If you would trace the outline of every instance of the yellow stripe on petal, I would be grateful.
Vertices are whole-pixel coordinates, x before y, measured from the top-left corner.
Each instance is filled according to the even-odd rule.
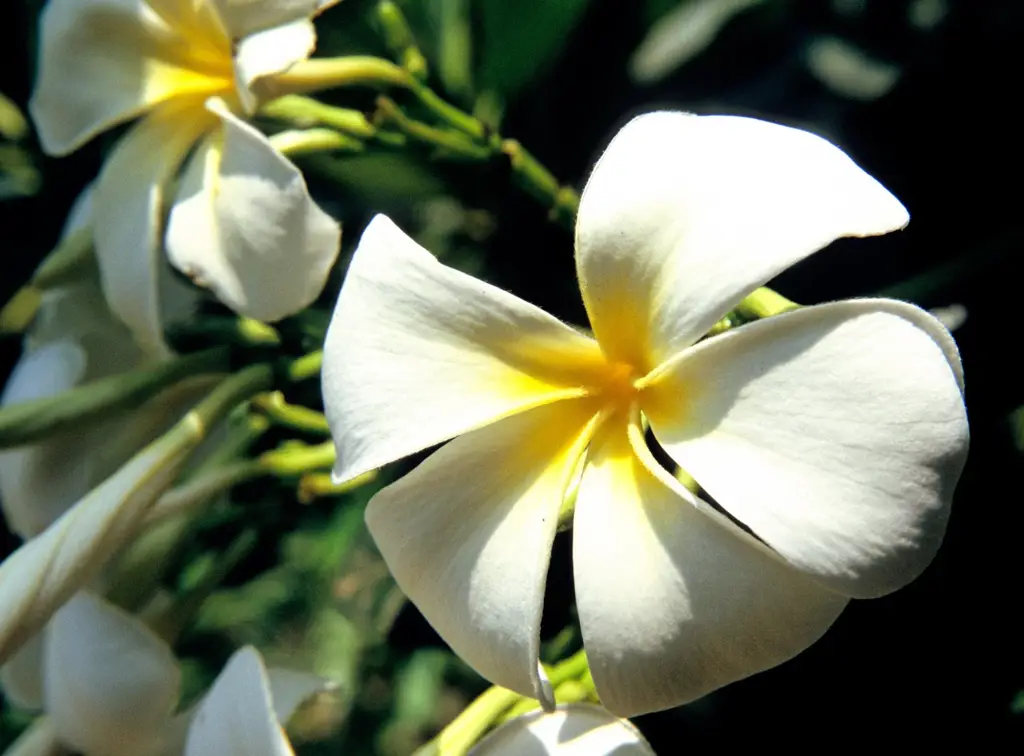
[[[587,394],[606,368],[597,344],[532,305],[483,282],[445,266],[398,229],[388,218],[378,215],[365,232],[351,264],[326,338],[323,380],[324,403],[338,452],[337,478],[347,479],[494,421],[540,405]]]
[[[162,1],[164,16],[142,0],[52,0],[42,12],[39,75],[29,108],[46,152],[65,155],[100,132],[173,98],[234,92],[231,44],[217,24],[215,16],[184,13],[183,7],[193,4]]]
[[[591,445],[577,496],[573,541],[574,579],[584,647],[602,705],[619,716],[632,716],[685,704],[717,688],[783,662],[808,647],[821,636],[843,609],[847,601],[780,561],[732,525],[704,512],[707,508],[657,466],[646,447],[638,424],[627,426],[621,416],[609,422]]]
[[[398,585],[456,652],[488,680],[531,697],[541,697],[542,686],[538,673],[539,636],[545,581],[561,503],[599,417],[597,402],[587,400],[562,402],[524,412],[461,436],[443,447],[405,477],[380,492],[371,500],[366,513],[367,524]]]

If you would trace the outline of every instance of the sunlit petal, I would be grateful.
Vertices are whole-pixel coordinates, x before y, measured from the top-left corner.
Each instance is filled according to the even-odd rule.
[[[241,97],[243,105],[248,111],[254,110],[258,100],[256,89],[260,79],[285,71],[298,62],[305,59],[313,52],[316,42],[316,33],[313,23],[306,17],[286,24],[254,33],[241,39],[236,46],[235,63],[237,90]]]
[[[326,339],[323,378],[324,401],[338,453],[337,478],[347,479],[513,413],[583,393],[584,374],[602,363],[597,344],[535,307],[499,289],[443,265],[403,233],[386,216],[377,216],[366,229],[347,274]]]
[[[163,338],[161,311],[162,286],[175,285],[165,281],[162,246],[164,196],[167,185],[189,149],[203,132],[214,126],[216,119],[196,102],[172,102],[156,110],[125,134],[105,163],[94,194],[94,228],[96,251],[104,292],[111,309],[131,330],[140,344],[157,355],[168,353]]]
[[[191,27],[181,28],[171,24],[144,0],[49,0],[42,12],[38,78],[30,109],[45,150],[52,154],[64,154],[73,150],[98,133],[169,99],[181,96],[208,95],[232,87],[231,54],[225,38],[216,46],[209,35],[199,37]]]
[[[585,704],[559,706],[555,712],[535,711],[516,718],[501,726],[478,743],[470,752],[470,756],[653,756],[654,752],[646,742],[640,732],[627,721],[616,717],[599,707]]]
[[[643,402],[657,438],[675,460],[728,511],[789,562],[834,589],[854,597],[880,596],[910,582],[929,564],[942,539],[953,494],[968,448],[967,419],[958,381],[959,363],[947,332],[936,320],[914,306],[889,300],[859,300],[812,307],[748,325],[698,345],[652,385]]]
[[[267,672],[257,651],[251,647],[244,647],[233,655],[200,705],[193,718],[186,741],[185,756],[292,756],[293,751],[275,715]]]
[[[784,564],[736,528],[709,515],[650,458],[638,429],[632,428],[632,448],[624,427],[610,430],[590,451],[578,492],[573,531],[575,584],[581,628],[590,666],[602,704],[617,715],[630,716],[685,704],[715,689],[784,662],[817,641],[843,609],[847,599],[822,588],[811,579]]]
[[[309,305],[319,294],[340,248],[340,226],[311,199],[301,172],[271,146],[265,136],[230,113],[220,101],[212,100],[207,106],[221,120],[222,130],[206,139],[189,163],[171,213],[167,233],[167,251],[170,262],[199,285],[211,288],[224,303],[241,314],[263,321],[276,321]]]
[[[488,680],[521,693],[541,698],[541,683],[537,673],[540,625],[545,579],[561,502],[589,435],[587,427],[595,411],[587,401],[570,401],[542,407],[505,419],[451,441],[404,478],[379,492],[371,501],[365,514],[370,531],[399,586],[456,652]]]
[[[82,753],[109,756],[143,756],[159,750],[163,732],[178,701],[180,675],[176,661],[169,647],[138,620],[92,594],[80,592],[56,613],[47,630],[45,662],[46,709],[62,741]]]
[[[907,213],[898,201],[835,146],[810,133],[748,118],[661,112],[639,116],[620,130],[598,163],[583,192],[577,223],[577,261],[583,294],[594,330],[604,349],[646,371],[700,337],[745,294],[838,237],[875,235],[898,229],[907,223]]]
[[[229,33],[233,39],[238,40],[265,30],[284,25],[302,19],[308,19],[326,6],[334,4],[337,0],[330,2],[323,0],[212,0]]]

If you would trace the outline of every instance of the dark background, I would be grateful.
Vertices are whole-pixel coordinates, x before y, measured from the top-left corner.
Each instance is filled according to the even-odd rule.
[[[527,84],[509,89],[501,132],[522,142],[563,181],[581,187],[594,160],[616,128],[634,113],[658,107],[750,114],[819,131],[838,143],[907,205],[913,220],[906,231],[882,238],[838,243],[780,277],[775,288],[802,304],[887,291],[929,307],[961,303],[969,317],[956,334],[965,368],[973,443],[944,545],[924,577],[888,598],[853,602],[825,638],[789,664],[724,689],[693,705],[636,720],[660,753],[671,754],[702,746],[773,745],[800,750],[837,750],[855,742],[922,746],[955,737],[983,752],[1018,752],[1023,714],[1012,713],[1014,698],[1023,687],[1021,587],[1024,496],[1010,413],[1024,402],[1024,385],[1016,356],[1020,350],[1022,215],[1022,129],[1018,108],[1024,70],[1024,3],[946,0],[947,14],[930,30],[908,23],[909,2],[890,0],[855,2],[766,2],[734,17],[700,55],[655,85],[639,86],[628,78],[628,60],[647,33],[653,9],[627,0],[593,0],[582,7]],[[571,233],[551,223],[535,202],[509,186],[506,165],[437,167],[448,191],[469,207],[488,211],[497,230],[473,249],[483,276],[567,319],[584,321],[574,282]],[[39,195],[0,203],[3,262],[0,295],[12,294],[55,240],[67,206],[100,166],[102,142],[62,160],[37,157],[44,181]],[[813,75],[807,64],[809,45],[822,34],[838,37],[899,70],[898,82],[882,97],[861,101],[837,93]],[[36,3],[11,2],[1,27],[0,90],[23,106],[31,87]],[[313,184],[347,221],[347,244],[375,207],[360,191]],[[391,633],[397,655],[437,641],[414,611],[405,611]],[[470,13],[475,65],[487,67],[483,47],[495,34],[487,1]],[[550,605],[571,593],[566,544],[561,543],[552,568]],[[430,57],[435,26],[415,7],[407,9]],[[503,0],[518,9],[509,23],[529,25],[532,1]],[[415,201],[403,200],[391,197],[389,212],[414,215]],[[18,357],[19,343],[0,342],[5,370]],[[469,105],[476,90],[451,95]]]

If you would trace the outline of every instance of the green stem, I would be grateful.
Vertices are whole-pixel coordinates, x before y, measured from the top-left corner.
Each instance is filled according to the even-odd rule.
[[[280,334],[274,327],[247,317],[226,317],[210,316],[199,318],[193,321],[173,325],[166,330],[167,339],[173,344],[205,343],[230,344],[253,347],[279,346],[281,342]]]
[[[253,400],[252,406],[264,414],[271,420],[277,424],[291,429],[313,434],[328,435],[330,430],[326,417],[322,413],[304,406],[291,404],[286,401],[280,390],[260,395]]]
[[[431,741],[416,751],[414,756],[464,756],[477,741],[492,727],[506,720],[512,711],[522,709],[524,713],[538,706],[537,701],[499,686],[492,686],[471,703]],[[559,690],[564,698],[578,695],[578,690],[571,683],[584,687],[588,686],[589,672],[585,652],[581,650],[567,659],[551,667],[545,667],[551,684],[556,691],[556,701],[564,702],[558,695]]]
[[[299,95],[286,95],[268,103],[261,108],[260,115],[291,123],[298,127],[307,128],[315,126],[325,126],[360,140],[367,140],[375,137],[377,130],[361,111],[324,104],[314,99]]]
[[[254,529],[246,529],[233,541],[219,559],[215,560],[194,586],[176,598],[169,604],[147,612],[147,623],[155,633],[169,643],[173,643],[189,625],[204,602],[220,585],[224,580],[252,551],[258,542],[258,532]]]
[[[370,56],[346,56],[337,58],[314,58],[298,62],[287,71],[267,80],[265,87],[270,95],[264,99],[270,100],[288,94],[306,94],[331,88],[353,86],[387,87],[392,86],[407,87],[414,81],[408,71],[386,59]]]
[[[264,453],[258,459],[258,463],[267,473],[278,476],[297,476],[310,471],[328,469],[332,467],[336,460],[336,452],[332,440],[316,445],[293,444]]]
[[[797,308],[800,306],[769,288],[763,287],[756,290],[742,300],[735,308],[736,312],[748,319],[759,319],[774,316]]]
[[[303,130],[288,130],[274,134],[269,139],[272,145],[276,150],[289,157],[293,157],[324,152],[337,152],[358,153],[364,151],[365,147],[363,143],[344,133],[324,128],[315,128]]]
[[[377,17],[383,32],[385,42],[395,56],[409,73],[418,79],[425,79],[428,73],[428,67],[426,59],[416,44],[415,39],[403,15],[397,5],[389,0],[385,0],[377,6]]]
[[[323,362],[323,354],[322,350],[316,350],[293,361],[289,366],[287,370],[287,377],[294,382],[315,378],[319,376]]]
[[[166,361],[152,368],[113,376],[84,385],[55,396],[12,405],[0,409],[0,448],[19,446],[60,431],[67,430],[117,411],[132,409],[139,406],[165,388],[183,379],[197,374],[221,372],[228,367],[228,352],[226,348],[214,348]]]

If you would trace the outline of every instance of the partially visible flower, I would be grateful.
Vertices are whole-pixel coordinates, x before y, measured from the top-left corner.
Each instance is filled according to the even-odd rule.
[[[104,291],[112,309],[148,350],[165,351],[159,316],[162,293],[159,256],[164,243],[171,262],[198,284],[209,288],[235,311],[262,320],[278,320],[307,306],[319,293],[340,246],[340,228],[311,199],[300,171],[273,148],[265,136],[242,120],[255,111],[264,81],[310,55],[316,41],[310,16],[330,2],[315,0],[50,0],[42,15],[39,75],[30,110],[46,152],[64,155],[116,124],[144,115],[120,141],[104,164],[95,193],[95,242]],[[171,209],[164,240],[165,194],[190,151]]]
[[[552,712],[538,710],[509,721],[482,739],[470,752],[469,756],[654,756],[654,752],[637,729],[627,721],[614,716],[602,708],[587,704],[562,705]]]
[[[379,492],[367,507],[367,524],[399,585],[453,649],[487,679],[526,695],[545,696],[537,662],[545,580],[562,502],[578,473],[573,531],[574,585],[584,645],[600,700],[612,713],[630,715],[675,706],[795,656],[822,636],[850,599],[882,596],[910,582],[928,565],[940,545],[969,442],[959,357],[952,338],[939,322],[917,307],[893,300],[863,299],[803,308],[699,340],[749,292],[838,237],[880,234],[903,227],[909,218],[902,204],[833,145],[812,134],[752,119],[661,112],[637,117],[616,135],[585,186],[576,224],[576,269],[594,337],[582,334],[515,296],[444,266],[381,215],[368,226],[351,264],[326,338],[323,396],[338,455],[335,477],[342,481],[457,436],[402,479]],[[657,462],[645,438],[644,417],[659,444],[729,515],[691,493]]]
[[[281,727],[301,703],[327,686],[322,677],[284,670],[267,671],[258,652],[252,647],[242,648],[233,655],[206,695],[194,706],[178,713],[181,672],[169,646],[137,619],[95,595],[83,592],[75,596],[55,614],[44,634],[44,713],[58,742],[84,756],[233,756],[282,756],[293,753]]]

